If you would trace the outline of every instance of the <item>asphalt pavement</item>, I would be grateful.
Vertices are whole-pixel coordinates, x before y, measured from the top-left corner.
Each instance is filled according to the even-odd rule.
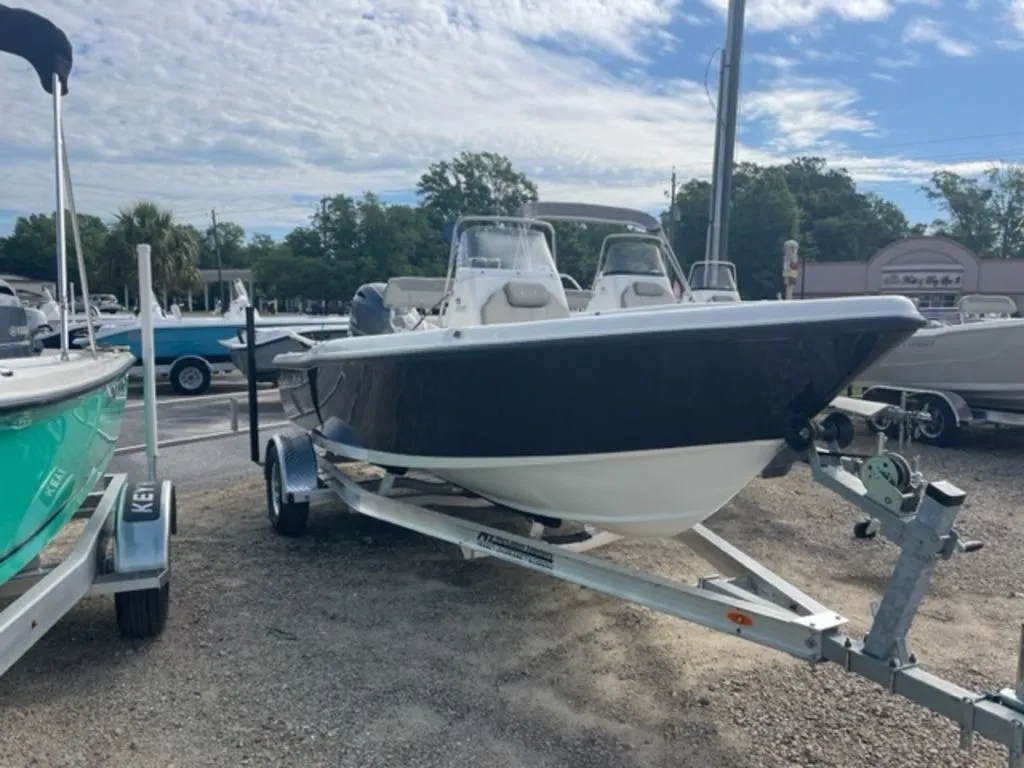
[[[228,400],[233,397],[238,401],[238,435],[213,440],[159,448],[157,468],[159,477],[173,480],[179,489],[190,490],[230,483],[259,473],[259,467],[251,462],[248,426],[248,400],[245,381],[239,376],[214,381],[209,392],[199,398],[181,398],[167,386],[158,385],[157,431],[159,442],[218,432],[228,432],[231,428],[231,409]],[[141,385],[132,385],[118,448],[142,445],[145,439],[144,412],[142,406]],[[263,428],[286,420],[275,389],[259,388],[261,437],[260,442],[261,451],[268,437],[279,428]],[[146,477],[146,460],[144,452],[115,456],[108,471],[116,473],[124,472],[133,477]],[[225,399],[215,399],[214,394]]]

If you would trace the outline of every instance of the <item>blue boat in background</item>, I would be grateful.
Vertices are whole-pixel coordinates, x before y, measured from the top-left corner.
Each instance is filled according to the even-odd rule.
[[[239,332],[245,329],[245,310],[249,305],[249,298],[242,284],[237,280],[233,287],[234,297],[228,309],[222,316],[183,316],[175,306],[168,314],[162,311],[155,313],[153,327],[155,364],[160,378],[166,378],[177,393],[184,395],[198,395],[208,390],[214,373],[228,373],[235,370],[229,349],[220,343],[224,339],[239,338]],[[308,329],[348,329],[348,316],[335,315],[319,316],[294,314],[263,316],[257,311],[255,315],[256,328],[292,327],[300,325]],[[95,329],[96,344],[128,347],[136,358],[140,371],[142,356],[140,323],[136,321],[101,325]],[[81,344],[85,340],[80,338],[74,343]]]

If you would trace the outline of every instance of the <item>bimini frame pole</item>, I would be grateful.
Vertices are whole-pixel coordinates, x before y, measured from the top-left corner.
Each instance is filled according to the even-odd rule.
[[[75,250],[84,310],[86,318],[86,328],[89,348],[94,357],[97,355],[95,336],[91,314],[90,292],[84,254],[78,222],[78,216],[74,198],[74,190],[71,178],[66,146],[66,141],[62,133],[62,153],[66,185],[65,189]],[[74,307],[74,298],[72,290],[71,306]]]
[[[143,395],[145,442],[149,482],[156,482],[156,476],[158,449],[157,438],[157,411],[153,330],[153,303],[151,261],[151,248],[147,243],[135,246],[138,260],[140,341],[141,345],[143,370]]]
[[[55,73],[52,76],[54,140],[56,181],[56,199],[55,220],[57,255],[58,301],[60,315],[61,359],[68,360],[69,340],[68,278],[65,227],[65,181],[62,118],[62,84],[59,74]]]

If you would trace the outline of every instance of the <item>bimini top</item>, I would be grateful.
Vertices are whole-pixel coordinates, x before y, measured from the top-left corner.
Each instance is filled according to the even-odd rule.
[[[0,4],[0,51],[11,53],[28,61],[37,73],[43,88],[47,93],[52,94],[53,75],[58,75],[62,86],[62,95],[68,95],[68,78],[72,68],[73,56],[72,45],[64,32],[45,17],[30,11]]]
[[[562,202],[547,202],[533,201],[523,205],[516,215],[525,218],[549,220],[572,220],[602,223],[613,223],[636,226],[651,232],[660,231],[661,225],[658,219],[646,212],[625,208],[584,203]]]

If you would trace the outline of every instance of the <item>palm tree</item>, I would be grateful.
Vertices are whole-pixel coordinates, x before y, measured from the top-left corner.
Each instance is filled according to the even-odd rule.
[[[120,210],[117,214],[108,234],[106,245],[106,257],[102,266],[103,275],[113,284],[137,285],[138,276],[135,246],[142,244],[150,245],[154,289],[163,293],[203,289],[198,266],[199,245],[193,228],[176,223],[171,211],[161,208],[152,201],[142,200]]]

